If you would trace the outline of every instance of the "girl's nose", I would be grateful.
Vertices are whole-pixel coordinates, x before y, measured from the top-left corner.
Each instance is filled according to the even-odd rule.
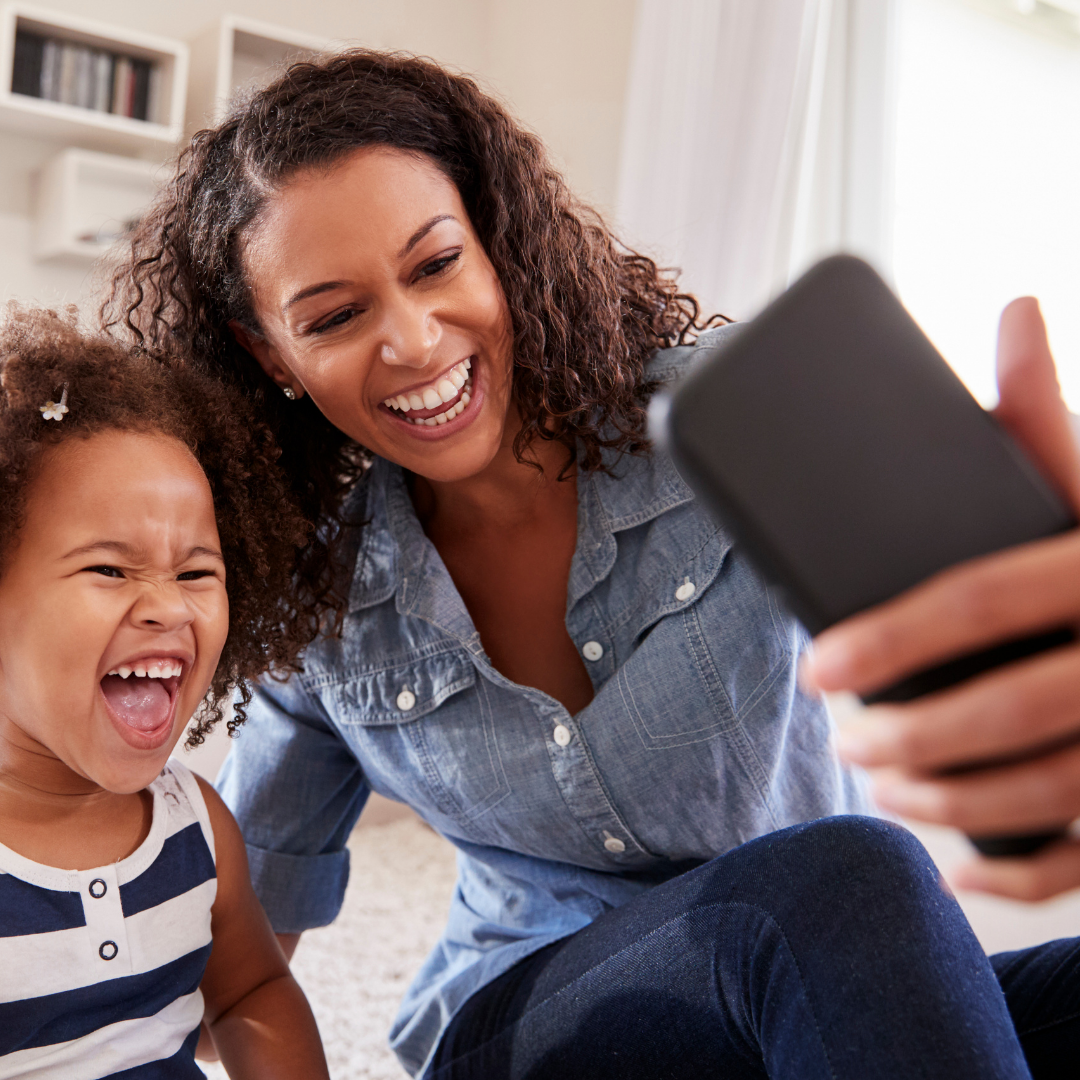
[[[131,612],[133,621],[142,628],[166,631],[175,631],[193,622],[194,614],[182,590],[174,582],[164,584],[154,584],[148,583],[142,591]]]

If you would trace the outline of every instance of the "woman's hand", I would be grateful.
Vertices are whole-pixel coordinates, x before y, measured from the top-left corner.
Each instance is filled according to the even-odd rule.
[[[954,826],[972,835],[1005,835],[1050,831],[1080,817],[1080,642],[1001,668],[958,686],[909,703],[873,705],[838,737],[840,757],[873,770],[876,800],[885,809],[914,818]],[[805,682],[822,690],[864,693],[889,685],[905,675],[1001,641],[1068,625],[1080,629],[1080,529],[951,568],[899,597],[822,632],[804,666]],[[1010,304],[1002,315],[998,347],[998,377],[1001,399],[996,415],[1080,516],[1080,462],[1037,302],[1026,297]],[[957,885],[1034,901],[1080,885],[1080,840],[1066,839],[1024,859],[974,859],[956,871]],[[944,776],[941,770],[982,760],[985,768]]]

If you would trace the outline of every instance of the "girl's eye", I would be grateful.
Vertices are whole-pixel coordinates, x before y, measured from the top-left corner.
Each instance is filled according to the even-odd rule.
[[[104,565],[94,566],[84,568],[85,571],[102,575],[107,577],[118,578],[124,578],[123,572],[115,567]]]
[[[417,277],[422,278],[434,276],[441,272],[460,258],[461,250],[439,257],[423,265],[418,272]]]
[[[200,569],[183,572],[177,575],[177,581],[193,581],[215,576],[214,571],[209,569]]]
[[[360,313],[357,308],[345,308],[336,312],[323,322],[315,326],[311,326],[311,333],[320,334],[340,327],[351,321],[354,316]]]

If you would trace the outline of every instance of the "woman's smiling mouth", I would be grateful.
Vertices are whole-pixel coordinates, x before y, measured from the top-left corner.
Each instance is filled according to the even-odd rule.
[[[399,424],[406,426],[410,434],[425,439],[437,438],[456,432],[469,425],[478,413],[484,397],[475,363],[475,355],[466,358],[430,382],[383,400],[381,409]]]
[[[412,425],[432,427],[444,425],[462,413],[472,400],[474,383],[471,375],[472,357],[468,357],[430,383],[384,400],[382,405]]]

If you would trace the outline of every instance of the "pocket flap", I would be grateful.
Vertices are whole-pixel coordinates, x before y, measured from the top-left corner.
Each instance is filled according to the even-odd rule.
[[[371,726],[406,723],[429,714],[453,695],[474,685],[476,676],[472,662],[463,651],[454,650],[396,665],[353,675],[333,688],[340,707],[337,715],[341,723]]]

